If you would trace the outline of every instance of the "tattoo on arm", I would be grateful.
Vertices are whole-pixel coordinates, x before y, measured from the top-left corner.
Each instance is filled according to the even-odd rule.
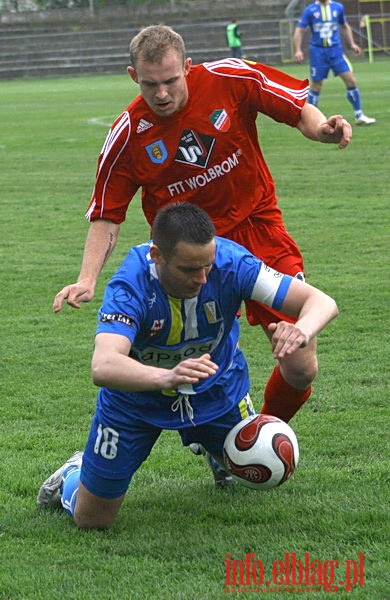
[[[103,267],[105,265],[113,249],[114,241],[114,236],[112,232],[110,232],[109,235],[109,241],[106,253],[104,257],[103,263]]]

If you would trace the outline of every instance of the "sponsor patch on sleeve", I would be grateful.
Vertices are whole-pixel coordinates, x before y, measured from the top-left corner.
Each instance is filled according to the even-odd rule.
[[[118,313],[100,313],[100,317],[99,320],[101,323],[114,322],[118,322],[122,323],[131,327],[134,325],[134,320],[130,317],[126,315]]]

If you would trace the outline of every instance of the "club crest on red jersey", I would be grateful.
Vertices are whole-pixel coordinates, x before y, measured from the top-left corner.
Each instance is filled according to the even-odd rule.
[[[203,168],[207,166],[215,140],[215,139],[210,136],[191,130],[184,129],[181,135],[178,148],[175,157],[175,161],[187,164],[191,164],[198,167]]]
[[[145,147],[145,149],[151,161],[156,164],[160,164],[164,163],[168,156],[167,150],[162,140],[156,140],[150,144]]]
[[[225,109],[216,109],[209,117],[215,128],[219,131],[225,132],[229,130],[231,123],[229,115]]]

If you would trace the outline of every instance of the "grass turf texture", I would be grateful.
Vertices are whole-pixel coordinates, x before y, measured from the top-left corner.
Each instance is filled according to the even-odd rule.
[[[110,123],[137,91],[127,75],[1,82],[1,198],[2,368],[0,416],[0,526],[0,599],[30,599],[115,597],[119,599],[204,600],[224,598],[225,558],[241,559],[253,552],[270,574],[273,562],[293,552],[301,559],[306,551],[312,560],[357,560],[359,551],[365,558],[365,586],[354,588],[354,598],[384,600],[387,596],[388,553],[388,506],[386,494],[389,466],[387,423],[388,373],[388,257],[387,218],[390,62],[376,62],[372,65],[357,62],[356,71],[366,114],[378,118],[375,127],[355,128],[352,145],[344,151],[305,140],[298,132],[260,116],[260,140],[276,181],[285,222],[305,254],[308,280],[336,297],[342,314],[319,338],[320,371],[310,403],[291,422],[300,442],[301,462],[291,481],[276,490],[260,493],[238,487],[232,492],[215,491],[205,462],[181,447],[176,432],[164,432],[149,459],[135,477],[116,523],[108,532],[79,532],[65,514],[36,511],[35,496],[43,480],[77,449],[83,449],[97,392],[90,380],[89,369],[97,310],[107,280],[124,256],[129,245],[144,241],[149,233],[137,198],[133,201],[116,250],[100,279],[95,300],[78,311],[66,307],[59,316],[50,312],[54,293],[77,277],[87,226],[82,217],[92,188],[97,156]],[[259,409],[263,389],[273,364],[266,340],[259,330],[250,329],[243,320],[242,344],[248,356],[253,383],[252,398]],[[340,79],[330,79],[324,87],[320,105],[325,114],[343,113],[351,120],[352,112]],[[307,67],[289,66],[285,70],[305,78]],[[313,593],[304,590],[299,597],[312,599]],[[286,592],[276,591],[274,598],[286,598]],[[342,588],[337,597],[350,597]],[[255,599],[259,592],[244,594]]]

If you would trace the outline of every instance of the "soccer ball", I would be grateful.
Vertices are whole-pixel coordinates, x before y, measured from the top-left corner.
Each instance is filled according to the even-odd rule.
[[[269,489],[280,485],[289,479],[297,466],[299,455],[299,449],[296,435],[290,426],[279,418],[269,415],[261,414],[249,416],[239,423],[228,433],[224,443],[224,457],[225,463],[234,480],[247,487],[262,490]]]

